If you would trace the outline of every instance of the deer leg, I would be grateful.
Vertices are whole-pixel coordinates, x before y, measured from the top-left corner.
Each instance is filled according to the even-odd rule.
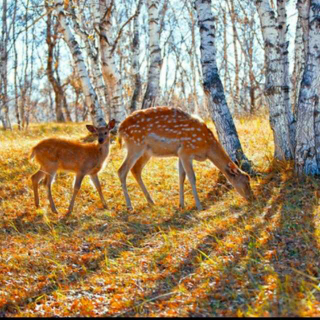
[[[127,176],[129,171],[134,165],[144,152],[144,149],[137,152],[136,152],[128,150],[126,158],[121,166],[118,171],[118,175],[120,179],[121,183],[121,184],[125,198],[127,207],[130,210],[132,210],[132,206],[130,198],[128,193],[126,181]]]
[[[181,160],[179,158],[179,204],[180,208],[184,208],[184,184],[186,176],[186,173],[183,167]]]
[[[192,164],[192,160],[188,157],[179,156],[179,158],[181,162],[189,180],[191,184],[192,188],[193,195],[196,202],[196,206],[198,210],[202,210],[203,209],[198,196],[196,188],[196,179]]]
[[[51,186],[53,181],[56,173],[56,170],[46,170],[46,175],[45,179],[47,188],[48,199],[49,199],[51,209],[53,213],[58,213],[58,212],[55,205],[53,198],[52,199]]]
[[[131,172],[138,183],[146,198],[149,204],[154,204],[154,202],[151,197],[145,186],[141,176],[142,171],[144,167],[149,160],[151,156],[149,154],[145,153],[137,160],[137,161],[134,165],[131,170]]]
[[[95,186],[97,191],[98,191],[102,204],[103,202],[103,206],[106,210],[107,209],[107,205],[102,192],[100,182],[97,174],[93,174],[95,175],[90,175],[91,180]]]
[[[39,205],[39,196],[38,191],[39,183],[43,178],[45,175],[41,167],[36,173],[31,176],[32,183],[33,187],[34,195],[35,205],[38,209]]]
[[[82,181],[84,177],[84,174],[80,173],[79,172],[76,176],[75,182],[74,185],[74,189],[72,198],[70,202],[69,207],[67,212],[67,216],[70,215],[73,209],[75,200],[77,194],[80,189]]]

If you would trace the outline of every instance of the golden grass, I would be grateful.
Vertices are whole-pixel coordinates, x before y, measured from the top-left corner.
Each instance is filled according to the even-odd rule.
[[[314,178],[299,179],[293,175],[291,163],[272,162],[273,150],[272,135],[267,119],[255,117],[235,121],[244,151],[261,174],[251,181],[257,200],[251,204],[246,203],[237,193],[222,182],[217,171],[209,162],[195,163],[199,195],[205,210],[199,212],[195,210],[190,184],[186,181],[185,195],[186,209],[179,210],[177,159],[153,159],[147,165],[143,173],[144,180],[156,203],[154,207],[148,206],[133,177],[129,174],[128,187],[135,210],[127,213],[119,180],[116,173],[126,152],[113,143],[109,163],[99,177],[110,209],[103,210],[96,192],[86,177],[76,200],[74,212],[67,221],[63,220],[71,195],[73,178],[71,174],[59,173],[52,193],[60,216],[51,213],[44,187],[40,187],[41,209],[35,210],[29,176],[36,170],[37,164],[27,161],[31,147],[42,139],[53,135],[76,139],[87,135],[84,124],[51,124],[31,125],[28,132],[0,132],[0,316],[254,316],[320,316],[319,281],[320,256],[319,181]]]

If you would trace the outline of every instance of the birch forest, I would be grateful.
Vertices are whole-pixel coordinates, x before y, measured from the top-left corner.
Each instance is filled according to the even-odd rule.
[[[25,316],[76,316],[231,317],[254,316],[263,317],[320,316],[320,0],[1,0],[0,8],[0,317]],[[185,129],[176,129],[180,111],[188,121],[192,151],[184,151],[183,143],[174,151],[163,152],[160,142],[173,149]],[[56,138],[59,157],[53,161],[53,146],[46,150],[52,156],[42,161],[35,151],[43,139]],[[200,153],[202,127],[214,135],[210,151]],[[159,125],[148,115],[173,109],[174,117]],[[126,128],[134,120],[142,138],[128,138]],[[66,160],[60,159],[64,140],[76,141],[66,152]],[[154,138],[154,143],[142,150],[144,134]],[[164,129],[176,135],[162,137],[152,126]]]

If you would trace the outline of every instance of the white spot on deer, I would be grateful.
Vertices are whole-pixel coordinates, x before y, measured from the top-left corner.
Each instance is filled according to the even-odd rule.
[[[160,136],[154,133],[151,133],[148,135],[158,141],[165,143],[171,143],[179,141],[177,138],[169,138]]]
[[[203,139],[199,137],[198,136],[197,140],[200,141]]]
[[[196,137],[198,135],[196,134],[192,134],[193,137]]]
[[[197,131],[201,131],[201,128],[199,127],[198,126]]]

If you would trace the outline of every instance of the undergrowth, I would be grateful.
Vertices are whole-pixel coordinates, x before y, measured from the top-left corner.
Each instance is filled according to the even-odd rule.
[[[320,258],[319,180],[315,178],[298,178],[293,174],[291,162],[273,162],[272,134],[267,119],[255,117],[235,122],[245,154],[253,162],[258,175],[250,180],[257,200],[249,204],[220,178],[218,171],[208,162],[194,162],[200,200],[204,206],[204,211],[196,211],[189,181],[185,183],[185,209],[179,210],[177,158],[152,159],[143,170],[143,179],[156,204],[151,208],[130,173],[128,177],[128,187],[134,208],[133,212],[127,212],[117,172],[126,153],[116,143],[112,144],[108,166],[99,175],[108,209],[103,209],[96,191],[86,177],[76,200],[74,212],[67,220],[63,219],[72,194],[73,175],[60,172],[52,189],[59,215],[51,213],[44,187],[40,187],[40,209],[35,209],[29,176],[37,170],[37,164],[28,160],[31,147],[44,138],[51,136],[79,139],[87,135],[84,124],[51,124],[31,125],[28,131],[0,132],[0,316],[228,316],[320,316],[319,284]]]

